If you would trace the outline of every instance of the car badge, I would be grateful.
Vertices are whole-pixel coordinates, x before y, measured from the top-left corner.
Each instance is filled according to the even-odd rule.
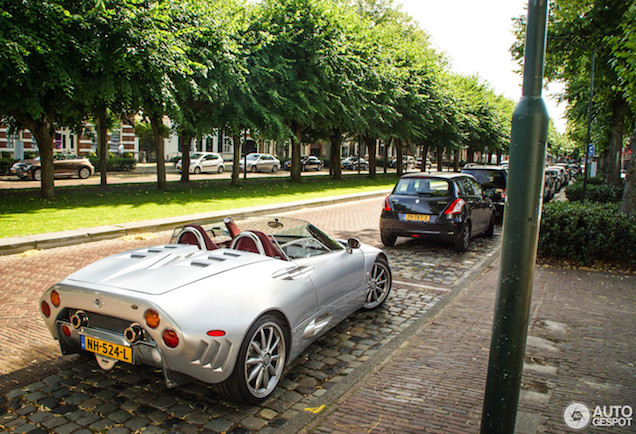
[[[98,307],[96,308],[101,308],[104,304],[104,302],[103,302],[98,298],[97,297],[94,301],[94,304]]]

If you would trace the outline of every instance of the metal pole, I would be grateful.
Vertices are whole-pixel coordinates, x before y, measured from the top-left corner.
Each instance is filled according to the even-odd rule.
[[[547,25],[548,0],[529,0],[522,97],[513,114],[510,150],[510,164],[503,229],[502,252],[489,361],[481,424],[481,433],[512,433],[514,429],[522,374],[539,228],[548,124],[547,109],[541,96]]]
[[[590,81],[590,86],[588,99],[587,118],[587,136],[585,154],[584,176],[583,183],[582,197],[582,201],[584,201],[586,196],[586,190],[588,174],[589,148],[590,143],[591,145],[591,125],[592,109],[594,89],[594,73],[595,67],[596,47],[592,52],[591,62]]]

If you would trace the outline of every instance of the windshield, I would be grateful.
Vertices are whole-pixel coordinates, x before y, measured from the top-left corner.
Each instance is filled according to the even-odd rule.
[[[393,194],[412,196],[437,197],[445,197],[450,195],[450,184],[446,179],[428,178],[402,178],[399,181],[394,190]]]
[[[190,153],[190,158],[193,159],[198,159],[202,157],[204,155],[201,153],[192,153],[191,155]]]
[[[259,154],[248,154],[246,158],[248,159],[246,160],[257,160],[259,158]]]

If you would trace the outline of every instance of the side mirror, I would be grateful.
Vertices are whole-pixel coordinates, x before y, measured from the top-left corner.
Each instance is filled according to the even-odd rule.
[[[354,249],[358,249],[360,246],[360,241],[356,238],[351,238],[347,240],[346,248],[347,246],[347,253],[351,254],[353,250]]]

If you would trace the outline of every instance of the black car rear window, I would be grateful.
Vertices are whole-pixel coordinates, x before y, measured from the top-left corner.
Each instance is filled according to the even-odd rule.
[[[399,181],[394,190],[394,194],[414,196],[442,197],[451,196],[449,181],[442,179],[418,178],[402,178]]]
[[[506,180],[505,171],[500,170],[475,169],[467,168],[462,170],[462,173],[467,173],[474,176],[477,181],[485,188],[499,188],[506,189]]]

